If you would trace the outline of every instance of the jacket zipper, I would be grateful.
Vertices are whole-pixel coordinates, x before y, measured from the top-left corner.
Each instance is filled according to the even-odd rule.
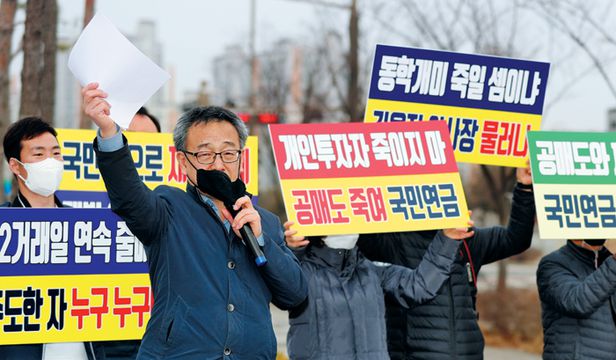
[[[455,332],[456,332],[455,325],[455,312],[453,292],[452,283],[451,284],[451,277],[448,281],[448,285],[450,294],[450,344],[452,350],[452,355],[453,355],[452,359],[457,359],[456,341],[456,337]]]
[[[89,342],[90,349],[92,354],[92,359],[95,360],[96,360],[96,356],[93,348],[92,342]]]

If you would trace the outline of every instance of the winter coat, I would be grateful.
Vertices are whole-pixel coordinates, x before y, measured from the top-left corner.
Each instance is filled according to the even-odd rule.
[[[453,261],[461,243],[447,238],[440,232],[426,254],[426,258],[416,270],[394,265],[378,266],[365,258],[356,247],[351,250],[332,249],[325,246],[321,247],[309,246],[306,251],[297,253],[309,282],[309,297],[301,307],[290,312],[290,328],[287,339],[289,356],[293,360],[316,359],[357,360],[389,360],[387,349],[385,319],[384,292],[388,293],[402,305],[407,308],[432,299],[449,275]]]
[[[576,359],[593,360],[616,360],[616,327],[615,322],[616,306],[616,260],[606,248],[596,252],[582,248],[569,241],[566,245],[544,257],[540,262],[537,273],[537,281],[542,307],[542,320],[544,332],[544,347],[543,358],[547,360],[572,360]]]
[[[460,250],[453,266],[451,275],[434,299],[414,308],[406,309],[390,297],[386,297],[388,349],[392,359],[440,360],[444,359],[471,360],[483,359],[484,339],[477,322],[477,314],[475,309],[476,287],[476,279],[482,266],[520,253],[530,247],[533,231],[535,212],[533,194],[516,187],[513,193],[512,209],[508,226],[504,227],[476,228],[474,236],[466,240]],[[435,231],[408,232],[361,235],[357,245],[369,260],[382,261],[416,269],[434,237]]]
[[[168,186],[158,186],[153,192],[143,184],[137,172],[125,138],[122,147],[117,150],[108,152],[100,151],[97,139],[94,145],[98,165],[109,195],[112,210],[122,218],[135,236],[142,241],[147,254],[154,304],[137,359],[275,359],[277,344],[273,330],[269,307],[272,303],[285,310],[300,304],[307,296],[307,283],[296,258],[286,246],[279,218],[266,210],[256,207],[260,215],[264,242],[263,251],[268,261],[263,267],[258,268],[250,251],[233,231],[228,231],[214,209],[205,202],[195,188],[189,185],[186,191]]]

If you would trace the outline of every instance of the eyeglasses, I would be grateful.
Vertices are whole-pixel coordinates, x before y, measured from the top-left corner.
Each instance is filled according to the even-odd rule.
[[[211,164],[215,162],[217,156],[220,156],[222,163],[232,163],[238,161],[242,150],[227,150],[220,152],[202,151],[196,152],[192,152],[184,150],[183,152],[194,156],[200,164],[207,165]]]

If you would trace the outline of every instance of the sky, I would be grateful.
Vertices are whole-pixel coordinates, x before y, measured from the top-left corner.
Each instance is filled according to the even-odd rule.
[[[228,45],[239,44],[247,50],[249,39],[250,0],[97,0],[96,11],[105,15],[125,34],[134,33],[140,20],[152,20],[156,22],[158,37],[163,46],[163,68],[174,70],[176,82],[176,99],[180,100],[185,91],[195,91],[202,80],[211,81],[212,77],[211,63],[214,57],[221,54]],[[319,6],[296,0],[257,0],[257,26],[256,45],[257,51],[265,49],[279,38],[286,37],[302,40],[309,39],[315,26],[337,26],[344,31],[349,13],[344,10]],[[616,100],[596,71],[574,83],[567,95],[545,111],[542,128],[547,130],[602,131],[607,129],[607,109],[616,105]],[[78,33],[82,23],[84,0],[58,0],[60,12],[60,34]],[[375,22],[370,22],[371,10],[368,5],[363,12],[364,30],[374,30],[369,42],[361,45],[372,47],[378,42],[406,45],[382,29],[365,29]],[[551,73],[547,91],[548,103],[556,91],[564,88],[564,80]],[[529,60],[548,61],[541,54]],[[348,0],[327,0],[339,4],[346,4]],[[607,68],[608,74],[616,73],[616,68],[612,66]],[[12,72],[20,66],[12,64]],[[18,29],[15,37],[20,37]],[[366,0],[364,4],[372,4]]]
[[[248,49],[250,29],[250,0],[176,0],[172,1],[152,0],[97,0],[95,12],[104,14],[125,34],[130,34],[135,31],[140,20],[152,20],[156,22],[158,37],[163,45],[164,64],[158,64],[167,69],[173,68],[176,75],[177,95],[181,96],[184,90],[196,90],[202,79],[209,81],[212,77],[211,61],[215,57],[221,54],[226,46],[239,44]],[[256,0],[256,50],[262,49],[282,36],[297,37],[307,36],[310,24],[314,22],[318,10],[311,4],[289,0]],[[79,27],[83,19],[84,0],[59,0],[60,18],[67,29],[75,29],[75,24]],[[339,10],[330,10],[334,18],[337,12],[343,22],[346,11]]]

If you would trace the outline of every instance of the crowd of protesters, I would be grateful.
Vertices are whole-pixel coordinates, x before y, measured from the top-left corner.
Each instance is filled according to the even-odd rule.
[[[235,113],[221,107],[197,107],[181,115],[173,132],[178,161],[187,177],[186,191],[162,185],[151,191],[138,177],[125,136],[112,119],[106,93],[94,83],[83,87],[84,109],[99,129],[94,144],[98,166],[110,197],[111,207],[145,246],[155,303],[142,341],[57,343],[0,346],[0,359],[276,359],[276,344],[269,307],[270,303],[289,312],[288,348],[290,359],[435,359],[482,360],[485,346],[476,311],[477,277],[484,265],[516,255],[530,248],[536,216],[530,168],[518,168],[508,225],[480,228],[470,221],[467,228],[301,238],[289,221],[283,226],[276,215],[253,204],[246,193],[233,203],[234,217],[223,200],[213,195],[212,184],[220,173],[232,183],[239,179],[241,155],[249,132]],[[604,247],[604,240],[569,240],[564,247],[542,258],[536,275],[541,300],[545,338],[544,359],[614,359],[616,355],[616,258]],[[19,190],[12,201],[2,206],[42,208],[63,207],[55,193],[62,178],[63,160],[56,132],[44,119],[30,117],[19,120],[9,128],[3,140],[4,153]],[[135,117],[128,130],[160,132],[160,123],[143,108]],[[250,227],[268,263],[258,267],[239,229]]]

